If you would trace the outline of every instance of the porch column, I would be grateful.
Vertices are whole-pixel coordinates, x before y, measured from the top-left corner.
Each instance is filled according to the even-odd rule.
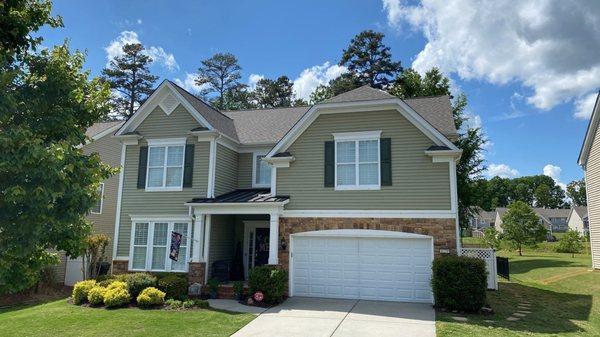
[[[268,264],[273,265],[277,265],[278,263],[279,234],[279,213],[270,213],[270,230],[269,247],[269,251]]]
[[[205,220],[204,222],[205,214],[197,214],[196,217],[195,226],[193,236],[193,243],[192,262],[200,262],[204,260],[203,252],[204,240],[204,230]]]

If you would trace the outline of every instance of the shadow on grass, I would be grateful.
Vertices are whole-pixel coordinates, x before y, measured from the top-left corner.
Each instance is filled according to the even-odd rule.
[[[534,269],[555,268],[562,267],[575,267],[580,264],[576,261],[570,261],[562,259],[549,259],[534,258],[528,259],[526,255],[517,260],[513,259],[509,259],[510,269],[511,274],[523,274],[528,272]]]
[[[4,306],[0,306],[0,314],[22,310],[40,305],[57,301],[68,301],[68,296],[57,296],[57,297],[38,299],[13,304]]]
[[[591,312],[593,297],[590,295],[562,293],[531,287],[517,283],[510,283],[502,282],[499,290],[494,292],[488,292],[488,302],[495,311],[494,315],[489,316],[477,315],[467,315],[468,321],[459,323],[460,324],[502,328],[517,332],[530,333],[548,333],[553,334],[573,332],[586,332],[572,321],[588,321]],[[531,311],[518,321],[509,321],[505,319],[520,310]],[[458,323],[451,317],[457,314],[445,313],[438,313],[438,320],[453,323]],[[524,301],[530,302],[530,309],[519,309],[518,304]]]

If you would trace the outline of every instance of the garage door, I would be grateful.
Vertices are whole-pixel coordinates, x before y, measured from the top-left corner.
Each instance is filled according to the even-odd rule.
[[[370,230],[332,230],[293,234],[291,241],[291,296],[339,298],[432,303],[432,295],[430,286],[432,254],[432,237],[407,233]]]

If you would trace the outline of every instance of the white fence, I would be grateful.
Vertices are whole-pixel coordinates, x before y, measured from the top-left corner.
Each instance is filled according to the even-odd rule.
[[[490,248],[461,248],[461,255],[483,259],[486,264],[486,269],[488,273],[487,281],[487,285],[488,289],[498,290],[498,281],[496,261],[496,255],[494,250]]]

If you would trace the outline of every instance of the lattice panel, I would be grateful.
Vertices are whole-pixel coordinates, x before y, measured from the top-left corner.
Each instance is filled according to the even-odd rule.
[[[462,251],[462,255],[465,256],[473,257],[478,258],[485,260],[495,258],[494,250],[490,249],[466,248],[463,248]]]

